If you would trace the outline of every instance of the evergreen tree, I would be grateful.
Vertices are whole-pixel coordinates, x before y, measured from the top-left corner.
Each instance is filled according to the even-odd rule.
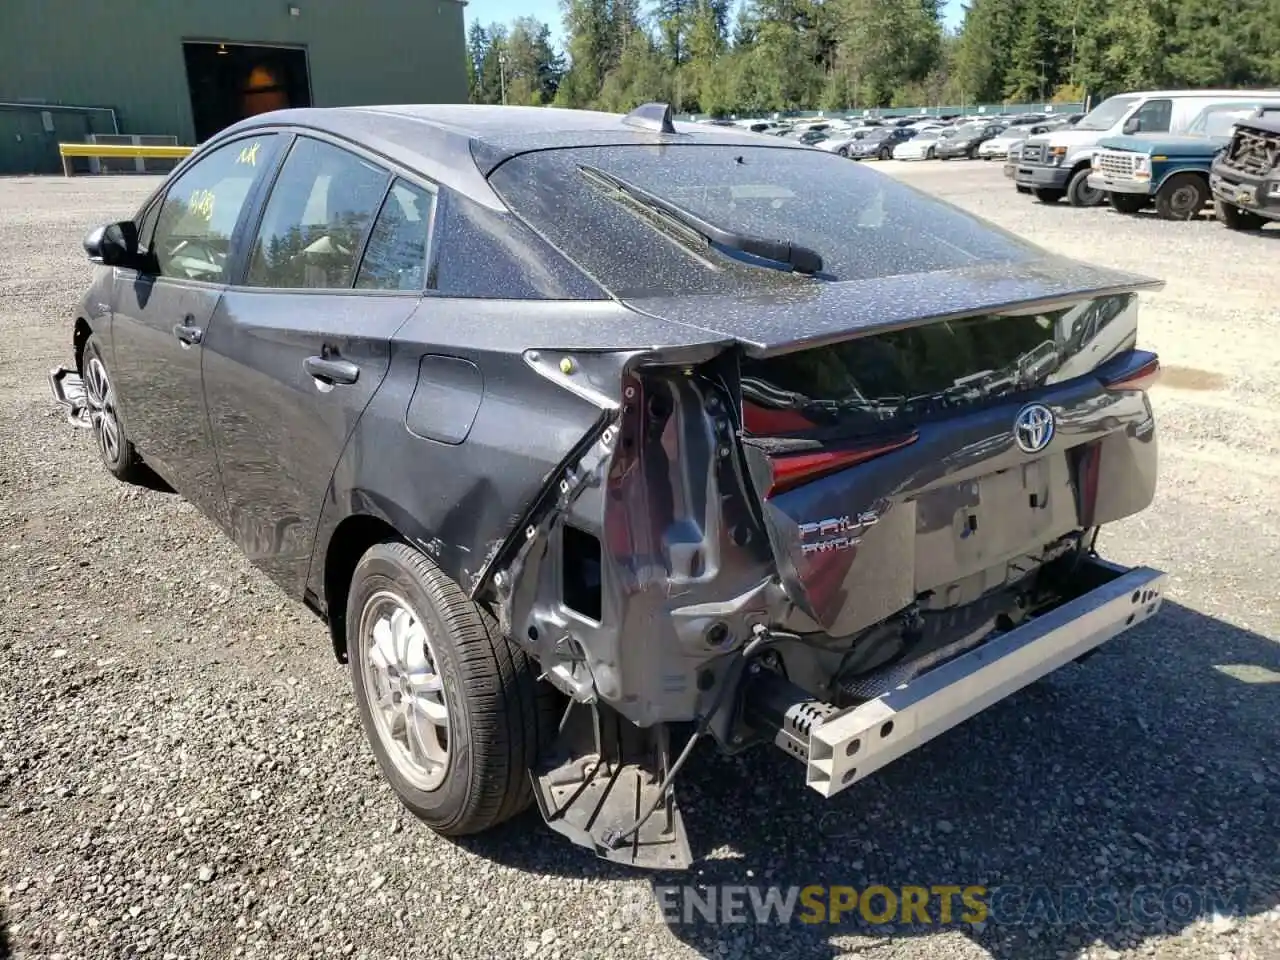
[[[780,110],[958,105],[993,102],[1076,101],[1087,91],[1095,97],[1150,87],[1280,86],[1280,0],[1010,0],[967,0],[962,25],[955,34],[944,33],[940,21],[945,0],[744,0],[733,13],[728,0],[563,0],[564,53],[553,48],[549,26],[527,16],[508,25],[471,23],[467,37],[467,70],[471,100],[481,103],[500,103],[505,72],[508,102],[622,110],[652,99],[670,102],[674,108],[714,114],[761,115]]]

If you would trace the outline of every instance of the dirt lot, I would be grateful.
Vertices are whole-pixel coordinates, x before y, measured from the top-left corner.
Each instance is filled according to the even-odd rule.
[[[1154,888],[1152,923],[1085,924],[1027,908],[1027,922],[890,929],[861,926],[664,923],[633,905],[652,901],[650,877],[612,868],[555,837],[531,814],[489,837],[458,845],[435,837],[401,811],[361,739],[345,669],[334,663],[322,628],[254,571],[209,523],[176,496],[114,484],[95,460],[89,437],[66,426],[49,400],[44,374],[67,355],[71,309],[91,273],[78,244],[88,226],[127,215],[155,182],[141,179],[0,180],[0,693],[0,901],[12,950],[20,957],[683,957],[1162,957],[1249,960],[1280,957],[1280,562],[1280,232],[1234,236],[1212,222],[1176,224],[1037,204],[1015,193],[994,164],[885,164],[884,169],[1055,250],[1168,279],[1167,289],[1144,300],[1143,341],[1161,353],[1169,374],[1155,392],[1164,466],[1158,503],[1148,512],[1103,534],[1104,554],[1170,570],[1173,602],[1152,622],[826,803],[803,786],[799,767],[771,752],[732,762],[705,753],[679,785],[699,864],[686,882],[745,884],[974,884],[1118,891]],[[1249,889],[1245,916],[1198,919],[1158,905],[1169,887]]]

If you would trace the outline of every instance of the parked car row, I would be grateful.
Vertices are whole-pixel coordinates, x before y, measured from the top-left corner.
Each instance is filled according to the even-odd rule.
[[[1046,204],[1065,199],[1075,207],[1108,204],[1120,213],[1135,214],[1152,207],[1161,219],[1184,220],[1196,217],[1212,203],[1217,219],[1232,230],[1259,229],[1271,220],[1280,220],[1280,90],[1142,91],[1108,98],[1073,127],[1028,138],[1006,164],[1005,171],[1019,190]]]
[[[1004,157],[1007,151],[1007,144],[1078,120],[1084,114],[1056,115],[1040,113],[1024,113],[994,116],[978,115],[971,116],[874,118],[850,116],[801,121],[773,120],[709,120],[704,122],[716,125],[744,127],[754,132],[782,137],[853,159],[971,159]]]
[[[1011,147],[1029,137],[1070,125],[1082,115],[1070,117],[1014,117],[1012,122],[1006,118],[967,121],[957,126],[922,131],[915,137],[896,148],[893,157],[902,160],[929,159],[979,159],[990,160],[1006,157]]]

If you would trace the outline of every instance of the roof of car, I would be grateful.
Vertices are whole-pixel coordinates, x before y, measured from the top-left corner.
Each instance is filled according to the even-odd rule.
[[[675,134],[625,124],[624,115],[595,111],[534,107],[448,104],[422,104],[289,109],[260,114],[229,127],[217,136],[217,141],[265,126],[293,126],[316,130],[357,143],[393,161],[484,203],[501,206],[486,180],[489,173],[508,158],[531,151],[577,146],[640,145],[687,143],[753,146],[780,149],[798,149],[793,143],[738,127],[691,123],[675,123]]]

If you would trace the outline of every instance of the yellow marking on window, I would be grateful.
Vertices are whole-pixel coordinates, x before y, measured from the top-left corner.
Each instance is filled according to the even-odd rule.
[[[255,142],[250,146],[244,147],[240,152],[237,159],[237,164],[243,164],[252,166],[256,166],[258,152],[261,146],[261,142]]]
[[[213,213],[216,197],[212,190],[194,190],[189,203],[189,208],[193,213],[207,221],[211,220]]]

